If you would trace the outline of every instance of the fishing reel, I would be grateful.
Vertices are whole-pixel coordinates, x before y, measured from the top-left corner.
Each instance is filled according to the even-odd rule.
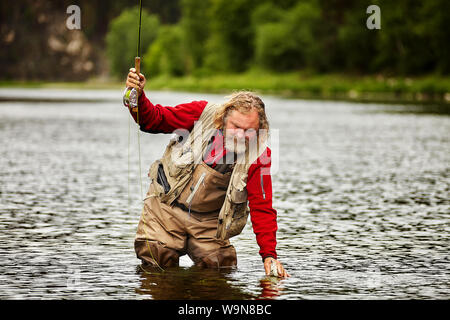
[[[132,109],[136,108],[138,105],[138,95],[139,97],[137,90],[134,88],[126,88],[123,94],[123,102],[124,106]]]
[[[138,92],[136,88],[126,88],[123,94],[123,103],[126,107],[131,108],[132,111],[135,112],[137,111],[138,102],[139,96]],[[140,63],[141,61],[139,56],[135,58],[135,69],[137,74],[139,75],[140,73]]]

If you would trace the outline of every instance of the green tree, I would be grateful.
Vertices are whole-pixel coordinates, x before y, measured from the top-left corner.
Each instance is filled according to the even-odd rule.
[[[415,1],[400,0],[396,1],[382,1],[380,5],[382,14],[382,24],[376,44],[377,52],[374,62],[377,70],[398,74],[419,74],[428,73],[435,70],[448,73],[450,65],[448,57],[450,50],[448,38],[448,24],[450,8],[449,2],[445,0],[423,1]]]
[[[210,33],[209,22],[208,9],[211,5],[211,0],[181,0],[181,4],[182,18],[180,22],[181,28],[183,29],[186,49],[186,53],[190,62],[192,70],[198,69],[202,67],[204,63],[205,51],[205,46]]]
[[[255,52],[256,62],[260,65],[266,68],[278,71],[290,70],[312,66],[316,63],[318,53],[318,40],[316,36],[316,31],[320,21],[320,11],[316,1],[306,1],[298,3],[295,7],[282,11],[271,5],[266,4],[254,12],[253,21],[261,23],[255,26],[256,31],[255,40]],[[270,21],[269,23],[262,23],[264,17]],[[267,15],[263,14],[267,11]]]
[[[254,28],[256,28],[261,25],[268,23],[280,22],[283,18],[286,13],[286,11],[282,9],[279,5],[271,1],[267,1],[269,2],[264,2],[259,5],[255,9],[251,14],[251,22]]]
[[[432,69],[434,69],[442,74],[446,74],[450,73],[450,45],[448,27],[450,16],[450,1],[444,0],[436,0],[434,1],[424,1],[421,3],[420,14],[421,19],[423,22],[421,28],[417,31],[423,38],[427,39],[427,43],[432,53],[435,64]]]
[[[187,58],[186,51],[184,47],[184,37],[182,28],[176,24],[172,26],[162,26],[159,30],[157,38],[149,47],[146,54],[144,56],[146,63],[143,70],[149,75],[157,75],[162,74],[176,76],[180,76],[186,73],[187,69]]]
[[[130,67],[134,65],[134,58],[137,53],[138,33],[139,9],[137,7],[125,10],[116,18],[111,21],[106,38],[106,50],[110,65],[112,75],[123,77],[128,71]],[[145,49],[153,42],[157,35],[159,24],[158,16],[150,15],[146,10],[142,10],[142,17],[141,42],[141,48]]]
[[[211,0],[211,6],[208,11],[210,19],[210,34],[206,46],[205,66],[214,71],[231,72],[240,72],[245,70],[253,57],[253,29],[251,23],[251,14],[258,4],[259,0]]]
[[[380,5],[376,0],[366,0],[364,1],[359,1],[343,13],[340,23],[335,25],[337,29],[336,53],[342,57],[342,64],[332,64],[332,69],[338,69],[361,73],[366,72],[372,72],[376,70],[373,64],[373,60],[377,53],[376,45],[379,36],[380,30],[369,30],[366,26],[366,21],[369,16],[366,12],[366,8],[372,4]]]

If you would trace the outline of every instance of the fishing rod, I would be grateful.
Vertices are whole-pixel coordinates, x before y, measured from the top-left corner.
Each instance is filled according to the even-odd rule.
[[[123,97],[123,101],[124,105],[131,109],[134,112],[139,112],[138,111],[138,99],[139,97],[138,90],[135,88],[126,88]],[[137,51],[135,59],[135,71],[138,76],[140,75],[140,68],[141,60],[140,56],[141,50],[141,35],[142,13],[142,0],[139,0],[139,17],[138,32]],[[139,114],[137,113],[137,118]]]
[[[139,123],[139,108],[138,104],[139,96],[138,89],[134,88],[126,88],[123,97],[123,103],[126,107],[130,108],[132,112],[136,112],[136,121],[138,125],[137,135],[138,141],[139,168],[140,189],[141,195],[141,199],[143,199],[142,175],[141,164],[140,140]],[[140,56],[141,50],[141,35],[142,13],[142,0],[139,0],[139,16],[138,33],[137,50],[135,58],[135,71],[138,76],[140,75],[140,70],[141,60]],[[130,123],[131,119],[129,119],[129,138],[128,145],[130,145]],[[130,150],[128,150],[128,161],[129,163]]]
[[[139,172],[141,199],[144,200],[143,193],[142,180],[141,157],[140,139],[139,118],[139,104],[138,106],[139,94],[137,88],[126,88],[123,97],[123,102],[126,107],[130,108],[132,112],[136,112],[137,132],[138,146],[139,168]],[[142,13],[142,0],[139,0],[139,18],[138,33],[137,50],[135,60],[135,71],[139,77],[140,75],[140,70],[141,60],[140,56],[141,50],[141,35]],[[128,200],[129,212],[130,210],[130,182],[129,178],[130,166],[130,156],[131,118],[129,118],[128,141]],[[158,263],[154,257],[147,238],[146,242],[148,249],[153,260],[156,266],[162,271],[165,271]],[[144,269],[141,265],[141,269],[146,273],[149,273]],[[144,214],[144,207],[142,211],[142,217]]]

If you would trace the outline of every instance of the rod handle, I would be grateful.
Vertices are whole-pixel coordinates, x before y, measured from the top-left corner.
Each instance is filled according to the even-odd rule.
[[[135,57],[135,69],[138,76],[139,76],[140,72],[140,68],[141,58],[139,57]],[[132,110],[133,112],[137,112],[138,111],[137,107],[133,107]]]
[[[138,75],[139,77],[140,72],[140,68],[141,58],[139,57],[135,57],[135,66],[136,72]]]

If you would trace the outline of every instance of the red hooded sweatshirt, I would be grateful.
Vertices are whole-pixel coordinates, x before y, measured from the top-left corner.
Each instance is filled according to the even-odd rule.
[[[250,167],[248,172],[247,189],[250,213],[253,230],[256,236],[256,240],[260,248],[259,252],[262,258],[270,257],[277,258],[276,247],[277,215],[276,211],[272,206],[272,184],[269,172],[271,164],[271,150],[268,148]],[[140,130],[149,133],[172,133],[177,129],[185,129],[191,131],[194,125],[194,122],[198,120],[208,101],[195,101],[178,105],[173,107],[152,104],[143,92],[139,99],[139,122]],[[137,123],[137,117],[136,112],[130,112]],[[223,155],[227,152],[224,149]]]

